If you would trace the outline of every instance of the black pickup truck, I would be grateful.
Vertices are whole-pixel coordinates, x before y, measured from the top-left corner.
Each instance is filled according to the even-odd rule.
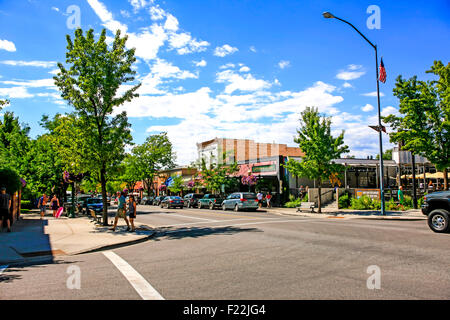
[[[423,214],[428,216],[428,224],[431,229],[435,232],[440,233],[446,233],[450,232],[450,225],[449,221],[450,213],[450,191],[445,191],[441,192],[436,192],[429,194],[424,197],[424,202],[421,208]]]

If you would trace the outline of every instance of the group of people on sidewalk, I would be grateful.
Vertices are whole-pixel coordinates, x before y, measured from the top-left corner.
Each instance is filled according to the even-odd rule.
[[[38,203],[38,207],[40,211],[41,220],[44,218],[46,211],[48,200],[48,196],[44,193],[42,197],[39,198]],[[59,199],[55,196],[57,195],[52,195],[50,202],[50,206],[52,211],[53,211],[53,217],[56,217],[57,210],[59,209],[60,205]]]
[[[136,203],[135,199],[133,195],[129,195],[128,205],[126,199],[126,192],[122,191],[118,200],[118,208],[116,213],[113,228],[109,229],[115,232],[119,218],[123,218],[127,225],[127,231],[135,232],[135,228],[134,221],[136,217]],[[130,221],[128,221],[127,214],[128,216]],[[131,229],[129,228],[131,223]]]
[[[258,192],[257,195],[258,204],[259,208],[261,208],[264,200],[266,200],[266,202],[267,208],[271,208],[271,202],[272,196],[269,192],[268,194],[264,196],[265,195],[260,192]]]

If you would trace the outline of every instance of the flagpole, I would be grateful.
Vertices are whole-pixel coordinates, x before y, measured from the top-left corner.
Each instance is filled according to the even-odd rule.
[[[323,17],[328,19],[333,18],[337,19],[351,26],[355,30],[373,47],[375,51],[376,65],[377,92],[378,106],[378,130],[379,134],[380,166],[380,173],[379,178],[380,182],[381,212],[382,215],[385,215],[385,210],[384,189],[384,183],[383,179],[384,175],[383,155],[382,140],[382,129],[381,116],[380,99],[379,84],[378,63],[377,50],[377,46],[370,41],[353,25],[349,22],[343,19],[339,18],[335,16],[329,12],[323,12]]]
[[[379,76],[377,51],[377,47],[375,44],[374,49],[375,49],[376,67],[377,90],[378,110],[378,117],[379,135],[379,139],[380,161],[380,186],[381,208],[381,213],[384,217],[385,213],[385,209],[384,188],[384,178],[383,180],[384,174],[383,155],[382,138],[382,134],[381,111],[380,103],[379,80]]]

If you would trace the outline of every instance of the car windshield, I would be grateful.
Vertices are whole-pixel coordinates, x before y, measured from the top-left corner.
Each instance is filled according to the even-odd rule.
[[[193,198],[199,199],[203,197],[203,195],[201,194],[195,194],[194,193]]]
[[[256,195],[252,193],[244,193],[243,196],[244,199],[256,199]]]
[[[177,196],[173,196],[169,198],[176,200],[181,200],[181,197]]]
[[[88,199],[88,204],[97,204],[102,203],[102,200],[100,199]]]

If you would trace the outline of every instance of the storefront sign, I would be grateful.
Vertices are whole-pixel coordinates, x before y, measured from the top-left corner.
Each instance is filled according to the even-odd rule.
[[[372,199],[376,199],[380,200],[381,198],[381,194],[380,189],[355,189],[356,197],[357,198],[359,198],[363,196],[366,196]]]
[[[252,167],[252,173],[266,173],[270,172],[272,173],[276,173],[276,164],[274,163],[270,164],[262,165],[257,164]]]

